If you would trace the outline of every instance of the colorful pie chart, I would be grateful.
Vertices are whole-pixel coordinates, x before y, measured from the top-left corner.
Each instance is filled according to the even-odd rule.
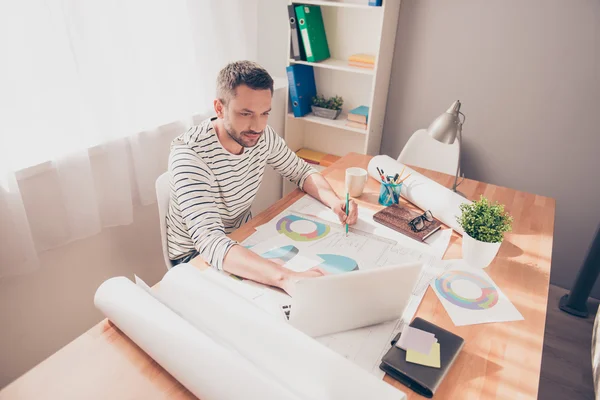
[[[276,227],[277,231],[295,241],[300,241],[305,242],[318,240],[324,238],[330,231],[330,227],[327,225],[319,222],[315,222],[299,216],[293,215],[289,215],[282,218],[277,222]]]
[[[436,289],[444,299],[457,306],[471,310],[485,310],[494,306],[498,303],[499,297],[498,291],[494,285],[478,275],[464,271],[449,271],[436,279],[435,284]],[[470,288],[475,288],[476,294],[472,291]],[[464,288],[458,291],[457,287]]]

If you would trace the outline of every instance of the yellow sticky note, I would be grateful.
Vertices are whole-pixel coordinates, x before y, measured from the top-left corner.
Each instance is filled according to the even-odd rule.
[[[429,354],[427,355],[418,352],[410,349],[406,352],[406,361],[409,362],[423,365],[436,368],[440,368],[440,346],[439,341],[438,343],[434,343]]]

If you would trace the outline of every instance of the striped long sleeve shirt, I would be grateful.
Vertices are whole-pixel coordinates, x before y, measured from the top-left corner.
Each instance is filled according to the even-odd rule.
[[[167,235],[169,258],[175,260],[197,251],[203,259],[217,269],[222,269],[223,260],[227,252],[236,242],[225,236],[252,218],[250,208],[258,190],[267,164],[271,166],[285,178],[302,187],[307,177],[316,171],[289,149],[282,138],[277,135],[271,127],[267,126],[257,145],[251,148],[244,148],[243,154],[237,155],[231,154],[222,146],[213,127],[212,120],[208,119],[173,140],[169,160],[171,196],[167,217]]]

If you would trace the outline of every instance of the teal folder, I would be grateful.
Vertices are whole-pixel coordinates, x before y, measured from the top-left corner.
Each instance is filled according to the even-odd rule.
[[[310,62],[316,62],[328,59],[330,55],[320,6],[308,5],[300,5],[295,7],[298,25],[301,35],[306,55],[306,60]]]

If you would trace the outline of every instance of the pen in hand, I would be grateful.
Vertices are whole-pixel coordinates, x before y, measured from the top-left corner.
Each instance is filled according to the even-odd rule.
[[[347,191],[346,198],[346,219],[346,227],[345,225],[346,233],[346,238],[348,235],[349,227],[348,223],[349,209],[349,194]]]

